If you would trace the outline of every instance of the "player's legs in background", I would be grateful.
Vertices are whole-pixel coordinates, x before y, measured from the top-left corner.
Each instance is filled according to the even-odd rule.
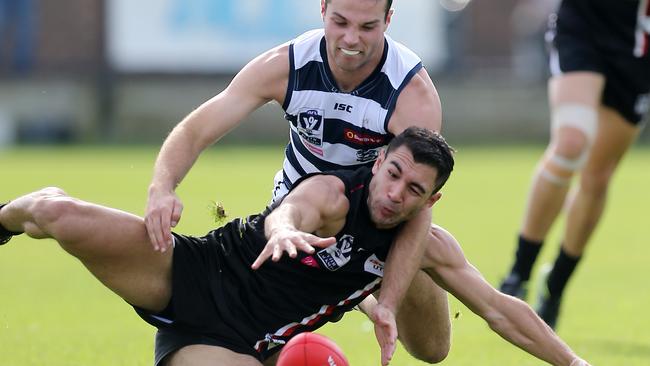
[[[551,117],[551,140],[535,171],[528,197],[527,204],[518,240],[514,263],[510,272],[500,286],[502,292],[525,299],[527,283],[530,277],[531,270],[547,234],[562,208],[574,173],[582,168],[587,158],[596,135],[598,122],[597,113],[604,84],[604,76],[591,72],[572,72],[553,77],[549,82],[549,94]]]
[[[125,212],[89,203],[70,197],[58,188],[47,188],[22,196],[12,201],[0,210],[0,225],[11,232],[24,232],[29,236],[36,239],[51,238],[56,240],[65,251],[79,259],[93,275],[114,292],[132,304],[151,311],[162,311],[167,305],[171,295],[171,268],[172,250],[165,253],[155,252],[150,244],[142,218]]]
[[[169,356],[165,360],[163,366],[229,366],[233,365],[244,366],[261,366],[263,365],[252,356],[233,352],[225,348],[215,346],[203,345],[191,345],[182,348]]]
[[[561,247],[558,255],[550,272],[544,274],[541,284],[539,300],[536,307],[539,314],[550,326],[554,327],[557,320],[562,293],[569,279],[576,267],[594,230],[600,219],[605,206],[609,184],[616,168],[627,150],[639,134],[640,128],[627,121],[616,111],[607,107],[600,107],[599,112],[599,126],[598,133],[588,160],[585,166],[582,170],[579,184],[570,194],[567,204],[567,220]]]

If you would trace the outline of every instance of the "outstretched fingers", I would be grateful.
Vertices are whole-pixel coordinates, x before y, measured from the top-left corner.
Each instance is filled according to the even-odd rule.
[[[371,318],[374,324],[375,335],[381,350],[381,362],[382,366],[387,366],[391,360],[396,348],[396,342],[398,334],[395,317],[394,313],[381,304],[377,304],[371,311]]]
[[[307,233],[294,232],[284,235],[279,238],[275,237],[271,238],[267,243],[260,254],[251,266],[252,269],[258,269],[264,262],[270,258],[275,262],[279,261],[286,252],[292,258],[296,258],[299,250],[300,251],[310,254],[314,253],[316,247],[322,248],[331,245],[336,242],[335,237],[323,238]]]

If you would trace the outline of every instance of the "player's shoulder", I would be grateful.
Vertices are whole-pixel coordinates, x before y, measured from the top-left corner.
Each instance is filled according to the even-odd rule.
[[[430,239],[430,244],[427,249],[430,253],[429,258],[434,259],[436,266],[444,265],[461,264],[465,262],[464,254],[460,245],[456,238],[447,230],[440,226],[432,223],[430,231],[431,241]]]
[[[436,131],[440,131],[442,120],[442,114],[440,98],[436,89],[431,79],[425,69],[421,69],[413,77],[401,92],[397,100],[395,111],[391,117],[388,128],[391,133],[398,134],[408,127],[414,125],[430,129]]]
[[[309,189],[310,191],[317,192],[322,195],[345,193],[346,185],[345,178],[338,174],[334,174],[334,172],[329,172],[323,173],[319,172],[317,173],[313,173],[302,177],[294,184],[297,190],[298,186],[303,190]]]
[[[254,61],[266,67],[275,67],[279,68],[288,65],[290,43],[287,42],[272,48],[264,52],[257,57]]]

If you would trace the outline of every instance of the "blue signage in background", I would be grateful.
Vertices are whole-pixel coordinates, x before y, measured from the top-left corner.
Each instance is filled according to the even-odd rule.
[[[308,30],[321,27],[320,0],[105,0],[107,5],[107,20],[108,52],[111,64],[117,70],[133,72],[235,72],[252,59],[266,50],[290,40]],[[396,14],[387,32],[412,49],[421,56],[429,68],[445,55],[443,40],[444,31],[437,3],[429,0],[396,1]]]
[[[258,40],[262,38],[271,38],[287,40],[315,26],[313,19],[318,19],[320,8],[316,1],[308,2],[304,0],[284,0],[262,1],[251,0],[247,1],[237,0],[173,0],[169,9],[168,22],[169,28],[172,32],[178,34],[199,32],[217,34],[222,37],[227,36],[240,40]],[[309,3],[308,9],[300,5],[300,2]],[[305,10],[309,10],[310,14],[299,14]]]

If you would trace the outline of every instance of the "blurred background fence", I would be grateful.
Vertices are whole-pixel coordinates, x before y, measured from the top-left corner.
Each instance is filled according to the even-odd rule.
[[[256,55],[309,29],[321,27],[318,0],[0,0],[0,145],[35,143],[160,143],[175,124],[198,105],[223,89],[237,70]],[[441,96],[444,116],[443,132],[453,143],[511,143],[546,142],[548,135],[546,95],[546,57],[543,35],[548,14],[554,9],[557,0],[512,0],[490,1],[453,0],[396,0],[393,5],[396,11],[388,33],[417,52],[422,58]],[[228,136],[227,141],[260,143],[286,140],[287,129],[279,105],[269,105],[262,108]]]

